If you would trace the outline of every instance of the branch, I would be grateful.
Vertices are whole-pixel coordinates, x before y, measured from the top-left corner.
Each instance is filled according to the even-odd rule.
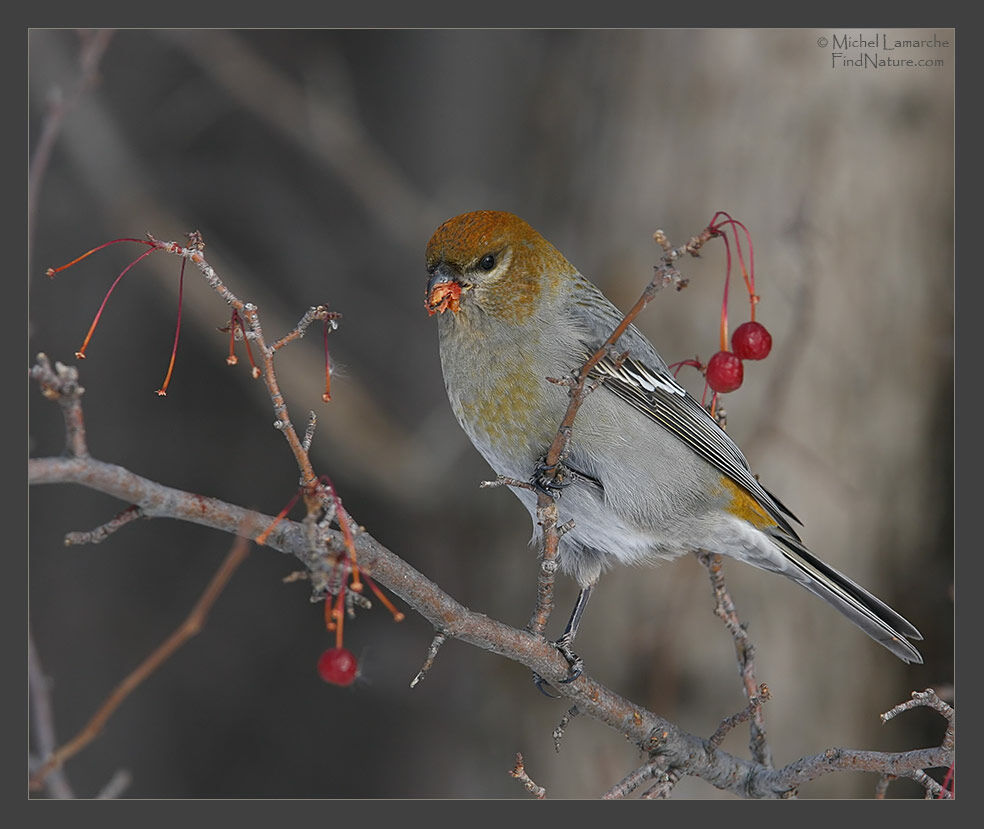
[[[550,682],[557,691],[574,702],[580,711],[606,724],[655,758],[665,758],[667,766],[743,797],[772,798],[792,796],[798,786],[838,769],[900,775],[928,768],[948,767],[953,761],[953,748],[939,747],[896,753],[884,753],[835,748],[775,770],[734,756],[713,745],[710,740],[687,733],[666,720],[611,691],[584,673],[577,683],[562,683],[568,674],[568,664],[551,644],[527,631],[519,630],[467,609],[365,531],[355,538],[360,567],[398,596],[445,635],[518,662]],[[30,484],[76,483],[139,506],[147,518],[170,518],[183,520],[250,538],[260,535],[274,518],[209,497],[165,487],[121,467],[91,459],[67,458],[29,459],[28,476]],[[284,519],[267,537],[266,546],[294,555],[310,569],[319,570],[328,565],[333,549],[342,549],[345,542],[341,531],[320,527],[327,549],[313,553],[305,524]]]
[[[62,765],[96,738],[106,723],[122,702],[149,676],[165,661],[186,642],[201,631],[207,614],[235,571],[248,554],[248,544],[242,539],[238,539],[196,604],[185,620],[173,633],[118,685],[78,734],[62,746],[51,752],[44,762],[30,778],[30,789],[39,789],[48,774]],[[118,791],[118,784],[113,784],[111,791]],[[124,779],[123,786],[129,781]]]
[[[731,726],[750,718],[750,748],[753,757],[765,766],[772,766],[771,750],[767,742],[764,718],[761,703],[769,698],[769,691],[766,685],[759,686],[756,679],[754,661],[755,649],[738,617],[734,603],[726,586],[723,575],[723,562],[720,555],[701,551],[696,556],[707,569],[715,598],[715,615],[722,619],[734,640],[739,671],[749,707],[740,715],[743,719],[729,718],[732,722]]]
[[[79,75],[72,90],[66,95],[56,87],[49,94],[48,106],[43,120],[40,136],[31,156],[28,184],[28,251],[32,251],[35,225],[41,187],[50,158],[64,118],[76,107],[82,97],[97,81],[100,62],[113,34],[112,30],[103,29],[92,32],[79,32],[83,36],[79,58]]]

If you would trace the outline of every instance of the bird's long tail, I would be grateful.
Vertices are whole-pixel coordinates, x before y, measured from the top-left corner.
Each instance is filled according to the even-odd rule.
[[[818,558],[799,542],[779,531],[770,535],[784,557],[793,566],[783,569],[782,573],[796,581],[837,609],[867,634],[905,662],[923,663],[923,658],[907,639],[921,640],[922,636],[914,626],[884,603],[844,575]]]

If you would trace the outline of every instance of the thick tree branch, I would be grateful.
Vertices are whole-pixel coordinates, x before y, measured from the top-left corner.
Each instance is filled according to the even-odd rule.
[[[899,776],[927,768],[948,767],[953,761],[953,748],[936,747],[892,754],[835,748],[775,770],[734,756],[700,737],[686,733],[668,721],[622,697],[585,675],[572,683],[561,683],[568,675],[568,665],[552,645],[539,636],[509,626],[467,609],[366,532],[355,538],[360,566],[445,634],[522,664],[550,682],[560,693],[574,701],[580,711],[602,721],[637,744],[643,750],[686,775],[700,777],[712,785],[744,797],[765,798],[789,797],[802,784],[836,770],[868,771]],[[147,518],[175,518],[255,539],[274,519],[220,500],[163,486],[116,465],[81,458],[45,458],[29,460],[28,475],[30,485],[75,483],[139,506]],[[345,549],[341,531],[320,528],[327,548],[313,551],[303,523],[284,520],[267,536],[266,545],[295,556],[314,572],[327,566],[333,550]]]

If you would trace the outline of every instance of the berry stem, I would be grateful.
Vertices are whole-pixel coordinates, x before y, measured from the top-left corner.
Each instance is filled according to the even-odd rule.
[[[284,518],[297,502],[301,493],[299,489],[292,497],[287,504],[278,514],[270,525],[254,539],[256,544],[263,545],[278,523]]]
[[[343,646],[344,605],[344,601],[346,586],[343,582],[336,600],[333,616],[336,622],[336,647],[341,649]]]
[[[260,376],[260,371],[254,361],[245,326],[245,322],[242,315],[237,313],[234,309],[234,314],[238,322],[240,328],[250,364],[253,378],[255,379]]]
[[[51,279],[57,273],[70,267],[102,249],[111,245],[123,242],[134,242],[146,245],[152,248],[156,247],[154,243],[147,240],[131,238],[120,238],[102,244],[92,249],[73,260],[57,268],[50,268],[46,271],[46,275]]]
[[[398,610],[390,600],[385,595],[367,573],[363,575],[370,588],[374,594],[379,600],[389,611],[392,615],[395,622],[400,622],[404,620],[405,614]]]
[[[754,268],[754,247],[749,230],[745,224],[733,218],[727,213],[719,210],[713,217],[709,227],[720,234],[720,227],[730,226],[733,234],[740,266],[750,300],[750,320],[755,321],[755,307],[758,301],[755,291]],[[743,231],[748,247],[749,264],[746,270],[740,238],[738,234],[738,227]],[[726,220],[716,224],[718,218],[723,216]]]
[[[127,266],[119,275],[112,284],[97,312],[81,347],[76,353],[77,359],[85,359],[85,351],[111,294],[124,275],[134,266],[156,250],[152,245],[149,250],[145,252]],[[82,258],[89,254],[85,254]]]
[[[722,235],[726,251],[726,272],[722,303],[720,330],[720,351],[727,351],[728,347],[728,329],[727,310],[732,260],[730,248],[727,235]]]
[[[238,311],[234,308],[231,315],[228,329],[229,333],[229,354],[226,359],[227,365],[236,365],[238,362],[238,358],[235,353],[235,334],[238,316]]]
[[[178,306],[176,328],[172,351],[169,364],[163,384],[157,391],[158,396],[166,396],[166,391],[170,382],[176,358],[176,354],[178,346],[181,322],[183,291],[183,283],[185,270],[186,260],[182,258],[179,279]]]
[[[674,377],[678,377],[679,373],[684,366],[689,366],[701,371],[705,368],[699,360],[693,359],[687,359],[670,364],[668,367],[673,373]]]

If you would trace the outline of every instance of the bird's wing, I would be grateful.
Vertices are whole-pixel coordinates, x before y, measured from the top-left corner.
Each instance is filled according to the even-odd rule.
[[[799,538],[787,519],[798,520],[783,504],[763,487],[753,475],[745,458],[736,444],[692,395],[679,385],[657,355],[651,367],[631,353],[622,361],[604,357],[589,375],[618,397],[674,434],[713,466],[752,496],[779,526],[794,538]],[[640,332],[634,331],[635,336],[645,344],[645,350],[655,353]],[[622,348],[626,344],[623,338],[617,345]]]

